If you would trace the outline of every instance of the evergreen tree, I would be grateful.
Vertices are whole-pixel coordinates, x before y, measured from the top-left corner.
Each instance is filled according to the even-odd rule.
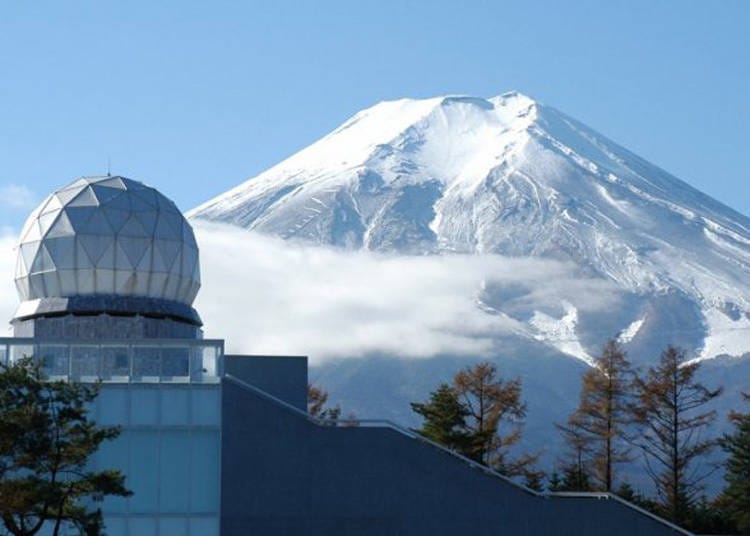
[[[661,355],[658,365],[648,369],[644,378],[637,378],[635,383],[637,398],[632,407],[636,422],[640,425],[639,435],[634,442],[642,450],[646,463],[646,469],[653,479],[658,495],[661,514],[678,524],[686,523],[691,508],[702,491],[701,483],[711,471],[701,471],[697,462],[715,446],[715,440],[702,438],[702,434],[715,419],[716,411],[704,411],[705,405],[721,394],[721,389],[710,390],[696,380],[695,375],[699,368],[699,362],[688,363],[684,351],[670,346]]]
[[[92,507],[107,495],[126,496],[132,494],[124,487],[124,476],[117,470],[92,471],[89,466],[90,459],[104,441],[112,440],[119,435],[118,427],[99,427],[88,418],[89,406],[98,394],[98,386],[73,383],[45,381],[39,364],[28,358],[0,367],[0,519],[6,530],[14,536],[31,536],[43,530],[56,536],[71,529],[88,536],[102,534],[103,522],[101,511]]]
[[[563,483],[558,472],[553,471],[548,481],[547,490],[551,492],[564,491],[562,487]]]
[[[540,471],[528,471],[525,475],[524,485],[528,488],[535,491],[540,492],[544,491],[544,473]]]
[[[468,411],[461,403],[455,390],[448,385],[444,383],[439,386],[437,390],[432,392],[428,401],[424,403],[411,403],[412,410],[422,416],[423,420],[422,427],[416,430],[419,434],[448,448],[467,455],[469,443],[465,420],[468,415]]]
[[[605,345],[600,355],[595,358],[594,364],[583,376],[579,405],[568,421],[566,425],[559,425],[569,450],[576,454],[576,482],[580,485],[587,483],[589,475],[594,481],[596,489],[612,492],[616,477],[616,465],[630,460],[630,449],[626,442],[625,429],[630,420],[629,405],[632,381],[632,370],[625,352],[615,340],[610,340]],[[572,470],[569,462],[568,473]],[[586,478],[582,475],[585,467]]]
[[[728,455],[725,464],[725,478],[727,485],[720,498],[721,505],[727,516],[733,520],[741,534],[750,535],[750,413],[746,414],[731,412],[730,419],[734,428],[733,432],[724,436],[721,440],[721,446]],[[750,401],[750,395],[742,394],[746,401]]]
[[[658,514],[658,505],[652,500],[646,497],[636,490],[627,482],[623,482],[615,491],[615,494],[623,499],[644,509],[653,513]]]

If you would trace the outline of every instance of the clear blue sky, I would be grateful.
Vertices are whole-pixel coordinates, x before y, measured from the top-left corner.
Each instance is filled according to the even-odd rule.
[[[185,210],[251,177],[322,136],[358,110],[385,99],[432,96],[451,93],[491,96],[515,89],[562,110],[743,213],[750,216],[750,165],[750,1],[476,1],[424,1],[194,2],[111,2],[101,1],[0,2],[0,193],[6,194],[0,213],[0,225],[20,226],[31,202],[79,175],[104,173],[109,156],[113,171],[158,186]],[[10,203],[7,192],[17,192],[16,201]]]

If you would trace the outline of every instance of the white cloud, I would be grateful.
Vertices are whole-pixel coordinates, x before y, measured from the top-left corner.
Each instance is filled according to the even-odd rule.
[[[6,208],[17,210],[29,210],[35,207],[37,203],[37,197],[35,193],[25,185],[10,184],[0,185],[0,205]]]
[[[514,308],[559,307],[561,298],[576,303],[583,296],[596,292],[596,306],[606,307],[615,297],[614,291],[601,281],[573,277],[573,266],[558,262],[535,259],[514,259],[493,255],[417,256],[387,256],[364,252],[346,252],[325,247],[296,244],[226,226],[197,222],[195,226],[200,246],[203,284],[196,305],[205,322],[206,336],[227,339],[227,352],[266,354],[305,354],[314,362],[326,358],[356,356],[379,352],[408,357],[427,357],[439,354],[485,354],[491,352],[495,336],[526,330],[527,325],[495,310],[502,307],[503,294],[491,296],[492,307],[484,306],[485,288],[512,285]],[[584,299],[583,308],[594,307]]]
[[[9,322],[18,304],[18,300],[14,283],[14,272],[16,256],[15,250],[15,246],[17,238],[15,231],[8,228],[0,228],[0,337],[11,335]]]
[[[574,277],[573,266],[555,261],[509,258],[493,255],[417,256],[389,256],[363,252],[347,252],[325,247],[297,244],[227,226],[197,222],[195,226],[200,247],[203,285],[195,306],[204,319],[206,336],[226,339],[228,352],[263,354],[304,354],[314,362],[335,357],[355,357],[377,352],[406,357],[428,357],[441,354],[490,355],[496,336],[528,331],[527,317],[536,309],[554,311],[564,299],[582,310],[610,307],[617,293],[603,281]],[[13,279],[16,234],[11,229],[0,229],[0,319],[10,319],[18,304]],[[0,329],[0,336],[9,334],[7,329]],[[512,311],[514,318],[501,311]]]

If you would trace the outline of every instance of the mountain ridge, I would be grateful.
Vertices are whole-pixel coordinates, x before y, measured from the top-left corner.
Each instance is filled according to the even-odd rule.
[[[561,303],[554,311],[517,310],[503,289],[484,289],[480,303],[526,321],[532,337],[544,339],[569,354],[572,332],[581,348],[571,354],[583,358],[598,338],[586,343],[585,331],[610,329],[619,333],[638,325],[628,342],[637,345],[656,317],[665,318],[665,303],[680,304],[682,329],[692,331],[698,357],[704,358],[724,354],[741,356],[750,349],[739,336],[750,329],[750,220],[565,114],[515,91],[487,99],[465,95],[381,102],[352,116],[329,134],[261,174],[188,212],[188,217],[224,222],[284,238],[355,250],[360,249],[399,254],[495,254],[549,258],[573,263],[583,276],[611,280],[623,293],[627,311],[603,328],[599,319],[583,319],[576,303]],[[679,339],[676,334],[653,343]]]

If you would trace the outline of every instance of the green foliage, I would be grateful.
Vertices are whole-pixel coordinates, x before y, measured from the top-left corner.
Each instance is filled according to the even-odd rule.
[[[519,379],[507,380],[497,377],[496,367],[489,362],[482,362],[472,367],[468,367],[456,373],[452,385],[441,384],[426,403],[412,403],[412,409],[424,418],[423,426],[417,432],[476,461],[489,466],[510,477],[524,477],[532,482],[543,477],[543,473],[531,469],[538,455],[525,454],[518,457],[511,457],[511,450],[521,437],[521,428],[525,412],[525,406],[521,397],[521,383]]]
[[[524,485],[528,488],[541,493],[544,489],[544,473],[540,471],[528,471],[524,476]]]
[[[557,471],[553,471],[550,476],[548,480],[547,486],[547,490],[551,492],[564,491],[562,488],[563,483],[558,472]]]
[[[125,488],[123,475],[116,471],[92,471],[88,466],[89,459],[98,449],[102,442],[116,438],[120,434],[117,427],[99,427],[88,418],[88,406],[98,394],[98,386],[44,381],[40,366],[31,359],[27,358],[0,369],[0,518],[6,530],[15,536],[36,535],[46,523],[56,534],[73,527],[81,534],[92,536],[102,534],[103,522],[100,510],[91,508],[92,503],[101,502],[106,495],[127,496],[132,493]]]
[[[745,414],[734,412],[729,416],[734,428],[733,433],[725,435],[720,442],[722,448],[728,455],[725,465],[725,478],[727,485],[719,500],[721,506],[729,518],[733,520],[741,534],[750,535],[750,414]],[[744,394],[745,400],[750,402],[750,395]]]
[[[658,513],[658,506],[656,502],[643,495],[637,491],[627,482],[623,482],[615,491],[616,495],[627,501],[653,513]]]
[[[437,390],[432,392],[429,399],[426,403],[411,403],[412,410],[422,416],[423,420],[422,427],[416,431],[421,435],[446,447],[461,453],[468,453],[470,442],[470,436],[466,428],[466,419],[468,415],[468,411],[461,403],[455,390],[448,385],[444,383],[439,386]]]

